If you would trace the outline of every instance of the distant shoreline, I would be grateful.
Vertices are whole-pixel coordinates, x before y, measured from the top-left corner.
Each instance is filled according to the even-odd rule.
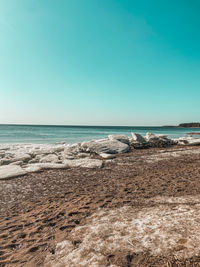
[[[50,124],[17,124],[13,123],[9,124],[0,123],[0,126],[23,126],[40,127],[80,127],[97,128],[109,127],[112,128],[133,128],[131,127],[138,128],[147,128],[145,127],[154,128],[160,128],[158,127],[165,128],[200,128],[200,122],[199,124],[198,122],[199,126],[193,126],[191,125],[196,125],[196,123],[188,123],[176,125],[160,125],[162,126],[154,125],[155,126],[144,125],[138,126],[140,125],[68,125]]]
[[[179,124],[178,128],[179,127],[184,128],[200,128],[200,123],[198,122],[193,122],[191,123],[183,123]]]

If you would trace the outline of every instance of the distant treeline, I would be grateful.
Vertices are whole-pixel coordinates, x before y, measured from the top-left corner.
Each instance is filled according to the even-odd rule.
[[[179,124],[178,128],[179,127],[187,127],[185,128],[189,127],[191,128],[195,127],[199,127],[200,129],[200,123],[199,122],[196,122],[192,123],[183,123]]]

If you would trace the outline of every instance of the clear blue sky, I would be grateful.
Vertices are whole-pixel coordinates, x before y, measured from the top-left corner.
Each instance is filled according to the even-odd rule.
[[[194,0],[57,0],[0,0],[0,123],[70,124],[109,125],[158,125],[175,124],[183,122],[200,121],[200,0]]]

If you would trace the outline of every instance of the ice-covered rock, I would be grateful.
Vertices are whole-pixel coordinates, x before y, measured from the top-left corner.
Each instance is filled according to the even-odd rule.
[[[152,133],[148,132],[147,132],[145,137],[146,141],[150,142],[148,141],[154,141],[159,139],[160,137]]]
[[[137,133],[131,133],[132,137],[132,139],[130,140],[141,143],[146,143],[146,142],[145,138],[141,135]]]
[[[68,145],[65,147],[64,152],[65,154],[76,155],[81,152],[82,152],[81,149],[81,144],[79,143],[75,143],[77,144]]]
[[[49,154],[47,155],[46,155],[40,159],[40,162],[43,163],[50,163],[48,162],[57,163],[59,161],[58,156],[54,154]]]
[[[130,144],[135,148],[140,148],[157,147],[166,147],[171,146],[176,144],[174,141],[167,138],[167,135],[161,134],[155,134],[147,132],[145,137],[142,136],[138,134],[132,133],[133,138],[130,140]]]
[[[70,160],[65,160],[65,162],[64,163],[70,167],[75,167],[92,168],[102,168],[103,166],[103,161],[98,159],[91,159],[86,158],[82,159],[78,159]]]
[[[158,147],[162,148],[171,146],[177,144],[172,140],[167,138],[167,135],[161,134],[154,134],[149,132],[147,133],[146,134],[145,139],[146,139],[149,145],[149,147]]]
[[[108,139],[111,140],[116,140],[126,144],[129,144],[129,138],[125,135],[108,135]]]
[[[24,175],[27,173],[27,172],[20,167],[21,166],[15,165],[7,165],[5,166],[0,166],[0,179],[6,179],[19,176]]]
[[[98,140],[91,141],[81,143],[82,148],[86,150],[88,152],[94,152],[98,154],[103,153],[114,154],[118,153],[122,153],[127,152],[130,148],[128,145],[123,143],[116,140],[102,139]]]

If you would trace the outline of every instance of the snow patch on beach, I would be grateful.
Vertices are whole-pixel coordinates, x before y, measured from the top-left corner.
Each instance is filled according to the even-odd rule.
[[[142,158],[148,163],[152,163],[164,160],[171,159],[187,155],[199,154],[200,156],[200,148],[195,149],[187,148],[179,148],[179,149],[168,151],[164,150],[164,151],[162,150],[154,154],[150,155],[146,155],[141,157]]]
[[[107,255],[114,255],[116,251],[135,253],[149,253],[153,256],[159,256],[166,257],[170,255],[182,259],[200,255],[200,196],[191,196],[187,197],[174,198],[159,197],[148,200],[155,206],[141,209],[128,206],[114,209],[102,209],[95,213],[89,218],[84,226],[77,227],[69,234],[68,239],[57,244],[55,254],[53,255],[48,255],[45,262],[45,266],[77,266],[104,266],[107,262]]]

